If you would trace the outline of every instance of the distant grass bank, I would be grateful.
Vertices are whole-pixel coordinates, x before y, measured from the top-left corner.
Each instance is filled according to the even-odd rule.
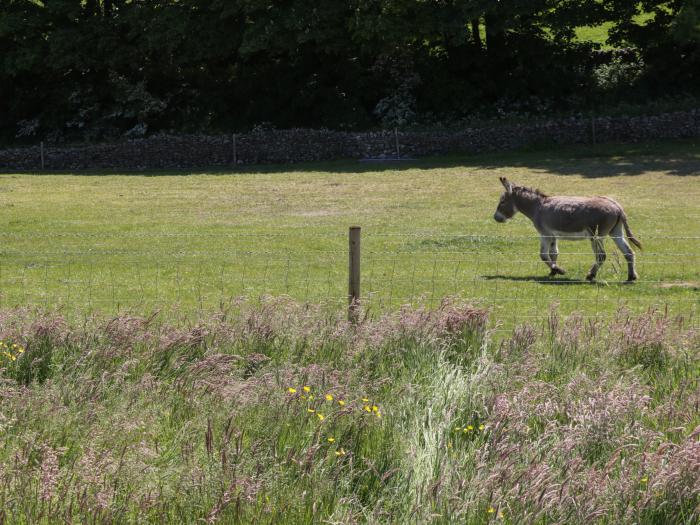
[[[175,309],[182,314],[204,314],[243,297],[251,300],[267,295],[286,295],[297,300],[343,306],[347,291],[347,228],[354,223],[363,227],[363,304],[372,316],[406,303],[437,305],[445,295],[460,297],[492,310],[501,323],[511,326],[516,320],[544,319],[553,301],[565,312],[579,311],[588,316],[609,315],[623,305],[640,312],[653,305],[692,317],[697,310],[700,269],[700,147],[697,141],[685,142],[550,149],[464,157],[434,158],[396,164],[343,162],[291,166],[265,166],[210,173],[158,172],[123,174],[0,174],[0,307],[38,305],[71,313],[152,312],[155,308]],[[491,219],[501,191],[499,176],[555,194],[612,196],[624,205],[633,231],[646,247],[637,257],[641,281],[633,287],[619,284],[625,277],[624,262],[610,241],[607,246],[609,256],[596,286],[581,282],[594,258],[588,243],[561,242],[560,263],[568,272],[564,279],[552,282],[539,258],[536,231],[523,215],[503,226]]]

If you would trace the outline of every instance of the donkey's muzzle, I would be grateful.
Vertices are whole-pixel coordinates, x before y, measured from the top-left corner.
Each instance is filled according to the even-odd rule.
[[[494,214],[494,220],[500,223],[502,223],[506,221],[506,217],[501,213],[498,211],[497,210]]]

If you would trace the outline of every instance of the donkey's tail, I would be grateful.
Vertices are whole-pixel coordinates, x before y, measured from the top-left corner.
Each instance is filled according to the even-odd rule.
[[[642,249],[642,245],[639,240],[635,238],[628,225],[626,216],[624,212],[621,212],[621,219],[626,235],[631,242],[641,250]]]

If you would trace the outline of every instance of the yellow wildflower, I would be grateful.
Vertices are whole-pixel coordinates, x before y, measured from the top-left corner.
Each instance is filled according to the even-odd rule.
[[[375,412],[375,413],[379,411],[379,408],[375,405],[372,406],[372,411]]]
[[[307,386],[303,386],[303,390],[308,393],[309,392],[311,391],[311,387]]]
[[[499,511],[498,514],[499,519],[504,519],[505,516],[503,511]]]
[[[370,413],[371,412],[371,408],[367,405],[366,404],[363,408],[366,412]]]
[[[347,403],[343,400],[338,400],[339,407],[340,405],[341,407],[345,405]]]
[[[362,400],[364,403],[368,403],[369,401],[369,399],[365,397],[363,397]]]
[[[21,346],[18,350],[18,351],[20,354],[25,352],[25,349],[22,347]]]
[[[469,425],[466,427],[468,431],[471,431],[475,428],[471,425]]]
[[[295,388],[291,387],[289,387],[287,391],[289,392],[287,393],[293,394],[297,392],[297,390]]]
[[[334,399],[332,395],[331,394],[327,394],[326,393],[325,398],[328,401],[332,401]]]
[[[480,424],[478,428],[479,428],[480,431],[483,431],[485,429],[485,425],[484,424]]]
[[[488,515],[489,514],[492,514],[496,512],[494,508],[490,506],[487,510]]]
[[[640,478],[641,483],[646,483],[648,482],[648,478],[647,476]]]
[[[329,443],[333,443],[335,442],[335,438],[331,437],[327,438],[327,440]]]
[[[307,408],[307,412],[312,413],[316,412],[315,411],[315,410],[311,408]]]
[[[335,450],[335,455],[338,456],[342,456],[346,455],[346,453],[344,449],[342,448],[336,451]]]
[[[318,412],[317,416],[321,422],[322,421],[326,418],[325,417],[323,414],[319,413]]]

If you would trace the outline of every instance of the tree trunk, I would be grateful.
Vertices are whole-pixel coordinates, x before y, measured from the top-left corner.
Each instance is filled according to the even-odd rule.
[[[504,25],[502,17],[493,13],[488,13],[485,15],[486,35],[486,45],[489,55],[495,57],[499,57],[503,55],[505,51],[505,38]]]
[[[482,41],[480,33],[480,18],[476,18],[471,20],[471,24],[472,34],[474,44],[477,49],[481,50],[483,47]]]

